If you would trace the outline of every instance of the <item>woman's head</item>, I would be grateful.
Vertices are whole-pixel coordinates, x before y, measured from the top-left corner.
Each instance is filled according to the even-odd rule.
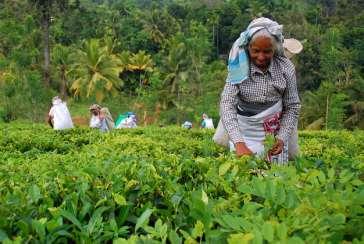
[[[252,63],[253,63],[259,68],[263,70],[265,70],[268,68],[271,61],[277,49],[277,41],[276,39],[267,29],[263,28],[254,33],[250,40],[248,44],[248,49],[250,58]]]
[[[56,96],[52,98],[52,105],[57,105],[62,103],[62,100],[57,96]]]
[[[97,104],[92,104],[94,105],[91,105],[89,109],[92,114],[96,116],[99,115],[101,108],[101,106]]]
[[[238,84],[248,78],[249,70],[249,62],[247,62],[248,54],[249,54],[251,63],[254,63],[264,71],[268,68],[273,56],[284,56],[282,44],[283,38],[282,32],[283,26],[270,19],[261,17],[256,19],[251,22],[245,31],[241,33],[238,39],[234,43],[229,53],[227,82],[234,84]]]
[[[90,110],[91,114],[95,115],[96,116],[100,114],[100,111],[95,109],[91,109],[93,110]]]

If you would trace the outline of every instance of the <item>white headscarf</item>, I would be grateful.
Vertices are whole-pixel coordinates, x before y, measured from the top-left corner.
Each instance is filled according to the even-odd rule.
[[[58,96],[54,96],[56,97],[53,97],[52,102],[53,105],[57,105],[62,103],[62,101]]]
[[[277,39],[277,51],[278,55],[283,55],[283,49],[282,44],[284,39],[282,34],[283,26],[278,24],[278,23],[267,18],[262,17],[253,20],[248,26],[246,30],[240,34],[240,36],[234,43],[231,49],[229,54],[228,67],[228,75],[226,81],[232,84],[238,84],[249,77],[249,61],[245,49],[254,34],[258,31],[264,28],[273,36]]]

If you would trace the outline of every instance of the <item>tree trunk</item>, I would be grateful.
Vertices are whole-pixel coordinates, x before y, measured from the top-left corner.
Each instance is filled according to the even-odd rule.
[[[50,54],[49,39],[49,35],[50,15],[50,8],[49,4],[45,3],[42,10],[42,22],[43,36],[43,40],[44,50],[43,48],[44,56],[44,64],[43,68],[44,74],[44,82],[45,86],[49,87],[51,83],[50,80]]]
[[[66,99],[67,97],[67,82],[65,73],[66,71],[65,72],[65,68],[63,65],[61,68],[61,83],[60,92],[63,99]]]
[[[212,36],[213,37],[212,40],[213,38],[212,42],[214,46],[216,42],[215,41],[215,24],[212,24]]]
[[[216,33],[216,49],[217,57],[219,57],[219,29],[217,24]]]
[[[179,86],[177,89],[177,102],[179,107],[177,107],[177,116],[176,121],[177,119],[177,125],[181,124],[180,123],[180,115],[182,112],[181,107],[180,109],[181,105],[180,99],[180,95]]]
[[[326,106],[326,114],[325,119],[326,121],[325,126],[325,130],[329,129],[328,128],[329,112],[329,103],[330,99],[329,95],[327,95]]]

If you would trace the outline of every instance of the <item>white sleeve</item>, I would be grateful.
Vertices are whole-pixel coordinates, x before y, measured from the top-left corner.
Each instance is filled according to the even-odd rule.
[[[101,123],[100,119],[96,116],[92,115],[92,116],[90,120],[90,124],[89,124],[91,128],[99,128],[101,127]]]

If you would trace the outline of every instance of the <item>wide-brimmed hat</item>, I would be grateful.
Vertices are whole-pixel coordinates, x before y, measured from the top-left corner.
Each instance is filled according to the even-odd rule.
[[[303,47],[303,46],[299,40],[292,38],[288,38],[290,39],[284,39],[283,46],[284,47],[286,56],[291,57],[296,54],[300,53],[302,51]]]

